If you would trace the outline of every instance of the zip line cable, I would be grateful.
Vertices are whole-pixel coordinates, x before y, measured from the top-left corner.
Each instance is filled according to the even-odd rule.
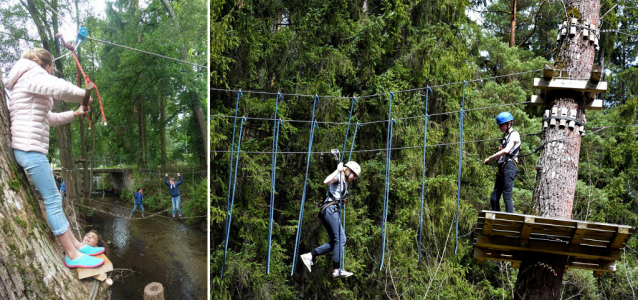
[[[294,274],[297,262],[297,256],[301,239],[301,233],[302,229],[304,208],[306,195],[306,190],[308,178],[309,165],[311,156],[311,152],[314,135],[315,130],[318,124],[316,123],[312,123],[311,126],[310,136],[308,150],[306,170],[302,198],[301,203],[298,223],[296,240],[292,266],[291,276],[295,275]],[[315,94],[315,98],[313,102],[312,119],[315,119],[315,114],[316,106],[319,101],[319,96]]]
[[[514,73],[504,75],[500,75],[471,80],[462,81],[443,84],[431,86],[415,88],[406,90],[402,90],[393,92],[394,94],[399,93],[417,91],[424,90],[430,88],[437,88],[460,84],[474,82],[481,82],[481,81],[494,79],[520,75],[542,71],[543,69],[534,70]],[[314,95],[303,94],[289,93],[280,93],[257,91],[243,91],[251,94],[260,94],[275,95],[280,94],[286,96],[311,97],[314,97]],[[391,93],[380,93],[376,94],[359,96],[356,97],[359,99],[388,95]],[[322,98],[333,99],[350,99],[353,97],[339,96],[323,95]],[[208,89],[212,91],[233,92],[237,92],[242,89],[237,90],[233,89],[229,89],[213,88]]]
[[[144,50],[139,49],[124,45],[91,37],[87,35],[85,38],[94,41],[99,42],[110,45],[126,49],[143,53],[154,56],[182,63],[188,64],[192,66],[200,67],[205,69],[208,67],[201,65],[184,60],[171,57]],[[58,16],[58,19],[71,28],[75,30],[73,25],[69,24],[56,9],[53,8],[46,0],[41,1],[54,13]],[[72,20],[78,22],[73,18],[71,17]],[[60,57],[56,58],[59,59]]]
[[[270,274],[271,246],[272,246],[272,232],[274,209],[275,190],[276,168],[277,150],[279,131],[281,121],[280,119],[278,123],[275,119],[273,126],[273,146],[271,168],[271,185],[270,200],[269,221],[268,244],[267,269],[267,274]],[[275,102],[275,113],[274,117],[276,120],[278,109],[278,104],[280,95],[277,95]]]
[[[237,168],[240,154],[239,152],[241,145],[241,138],[243,129],[244,119],[241,120],[240,126],[240,130],[238,144],[238,151],[236,155],[234,183],[233,185],[232,198],[230,205],[230,207],[227,207],[227,228],[225,240],[224,257],[222,268],[221,279],[223,280],[226,259],[227,255],[227,251],[229,239],[230,227],[232,220],[232,213],[236,191],[237,172]]]

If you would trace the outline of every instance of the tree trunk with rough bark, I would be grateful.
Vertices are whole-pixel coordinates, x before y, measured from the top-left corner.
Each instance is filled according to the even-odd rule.
[[[510,28],[511,26],[510,36],[510,40],[509,47],[513,47],[517,44],[515,42],[516,34],[516,22],[517,4],[517,0],[513,0],[511,9],[512,9],[511,17],[511,21]]]
[[[53,236],[38,205],[38,198],[35,191],[30,184],[24,171],[17,165],[11,146],[10,126],[9,115],[5,100],[4,88],[0,73],[0,225],[0,292],[0,299],[86,299],[89,293],[92,280],[78,280],[77,272],[66,268],[63,264],[62,249]],[[107,289],[101,289],[97,299],[105,299],[109,297]]]
[[[573,130],[566,126],[562,127],[557,125],[548,127],[545,132],[545,141],[552,141],[547,142],[540,156],[533,199],[538,216],[567,219],[571,219],[575,189],[577,178],[581,139],[578,130]],[[563,274],[567,260],[567,256],[555,255],[540,253],[526,252],[520,267],[515,289],[515,299],[560,299]],[[568,36],[559,42],[555,68],[566,70],[567,76],[563,70],[563,76],[581,79],[588,79],[593,65],[595,53],[595,46],[588,41],[582,39],[582,30],[578,28],[576,36]],[[585,114],[585,106],[589,96],[585,93],[576,91],[554,90],[546,94],[545,98],[548,103],[555,103],[559,111],[564,108],[577,110],[577,119]],[[600,0],[567,0],[566,7],[569,18],[578,18],[581,25],[585,19],[591,24],[598,25],[599,19]]]

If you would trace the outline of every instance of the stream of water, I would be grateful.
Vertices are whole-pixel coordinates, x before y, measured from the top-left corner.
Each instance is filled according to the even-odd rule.
[[[208,265],[206,232],[196,227],[186,224],[185,220],[168,218],[163,216],[147,217],[153,213],[147,210],[145,219],[130,219],[122,216],[128,216],[132,207],[128,209],[116,206],[128,206],[117,197],[107,197],[98,201],[115,204],[109,205],[92,202],[102,210],[107,211],[112,214],[97,212],[90,218],[87,230],[96,229],[108,243],[109,249],[108,257],[113,263],[115,269],[130,269],[134,271],[112,272],[110,276],[115,282],[110,291],[112,299],[142,299],[144,287],[151,282],[159,282],[164,286],[166,299],[206,299],[207,287],[207,265]],[[139,207],[135,216],[140,217]]]

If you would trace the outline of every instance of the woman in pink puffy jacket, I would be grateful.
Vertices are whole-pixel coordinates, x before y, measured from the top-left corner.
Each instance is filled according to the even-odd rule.
[[[27,173],[44,200],[49,226],[65,251],[64,264],[69,268],[94,268],[102,265],[104,260],[95,256],[104,252],[104,247],[94,247],[82,244],[72,233],[69,229],[69,223],[63,211],[62,202],[57,186],[46,155],[49,147],[49,126],[56,126],[72,122],[76,116],[85,115],[89,109],[81,105],[78,110],[55,113],[51,111],[54,104],[53,99],[81,103],[85,95],[85,90],[52,75],[53,61],[51,54],[46,49],[36,48],[23,53],[22,59],[16,62],[5,81],[6,88],[10,91],[9,108],[11,123],[12,146],[17,162]]]

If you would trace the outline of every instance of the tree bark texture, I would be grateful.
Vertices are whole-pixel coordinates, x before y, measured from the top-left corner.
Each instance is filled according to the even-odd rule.
[[[544,139],[546,143],[540,156],[533,198],[536,212],[538,216],[571,219],[575,189],[578,173],[578,164],[581,140],[578,130],[556,125],[546,128]],[[526,252],[522,261],[515,288],[515,299],[560,299],[563,274],[567,260],[566,256]],[[582,40],[582,28],[577,28],[577,34],[573,36],[568,35],[559,42],[555,67],[562,70],[562,76],[583,79],[588,79],[593,65],[595,53],[595,46],[587,40]],[[576,110],[578,120],[585,114],[585,106],[589,95],[578,91],[554,90],[544,95],[548,102],[557,106],[559,112],[564,108]],[[568,22],[573,18],[578,18],[581,25],[586,19],[591,24],[598,25],[600,0],[568,0],[566,4]]]
[[[67,268],[63,264],[62,250],[53,236],[40,210],[37,197],[24,172],[16,163],[11,146],[10,125],[8,110],[5,101],[4,88],[0,77],[0,225],[0,283],[0,299],[86,299],[90,289],[90,280],[79,281],[76,272]],[[102,289],[98,296],[99,300],[108,298],[106,289]]]

